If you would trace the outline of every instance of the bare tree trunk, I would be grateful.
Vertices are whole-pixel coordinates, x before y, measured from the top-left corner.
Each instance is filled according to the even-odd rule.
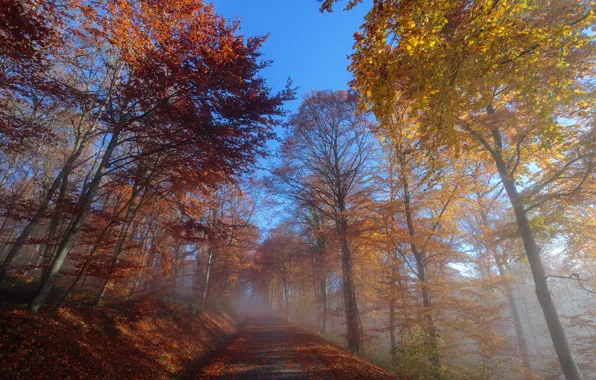
[[[391,265],[392,265],[391,272],[389,308],[389,322],[390,344],[390,350],[392,366],[395,368],[397,365],[397,347],[396,330],[397,326],[396,319],[397,283],[397,271],[395,259],[393,259]]]
[[[24,271],[23,274],[24,275],[26,276],[31,268],[31,265],[36,254],[38,254],[40,250],[41,245],[38,245],[31,249],[31,254],[28,261]]]
[[[524,335],[521,321],[511,284],[507,283],[505,286],[506,297],[507,297],[511,312],[516,336],[517,344],[522,358],[522,362],[527,371],[531,373],[531,365],[528,352],[527,343]],[[506,276],[505,270],[499,255],[495,251],[494,256],[498,271],[500,276]]]
[[[521,300],[521,304],[523,309],[523,316],[525,321],[526,327],[526,331],[530,330],[530,336],[532,341],[535,346],[539,345],[538,337],[535,330],[530,311],[528,307],[528,300],[525,294],[525,290],[523,288],[521,289],[518,288],[517,292],[518,296],[517,298]],[[514,287],[514,297],[516,292]],[[533,345],[531,343],[530,347]]]
[[[55,247],[54,240],[56,239],[61,219],[57,215],[60,207],[62,207],[66,194],[68,184],[69,172],[63,176],[57,200],[56,201],[54,216],[50,222],[48,229],[46,239],[49,241],[44,246],[41,256],[42,271],[41,276],[42,281],[47,275],[49,266],[51,262]]]
[[[430,360],[433,367],[434,378],[441,378],[441,372],[440,355],[438,349],[438,339],[432,315],[431,302],[430,295],[428,289],[428,284],[426,277],[424,265],[422,265],[421,256],[415,254],[419,274],[418,278],[421,286],[424,311],[424,318],[426,322],[430,341],[430,347],[431,351],[429,355]]]
[[[321,319],[320,332],[324,334],[327,330],[328,307],[327,286],[327,282],[325,277],[320,282],[320,296],[322,307]]]
[[[109,283],[110,283],[118,265],[121,253],[128,236],[128,232],[139,208],[140,208],[143,201],[144,195],[138,205],[135,205],[136,198],[142,189],[141,186],[133,189],[124,222],[120,234],[119,239],[114,250],[114,254],[109,272],[108,277],[104,282],[103,286],[94,303],[94,306],[100,305],[107,290]]]
[[[133,297],[134,292],[138,286],[142,276],[144,269],[148,250],[146,249],[147,243],[148,238],[149,240],[149,232],[148,228],[141,238],[141,241],[139,249],[139,253],[137,261],[137,264],[140,265],[140,268],[135,275],[130,291],[126,298],[128,300]]]
[[[388,326],[390,337],[390,346],[391,362],[393,367],[395,368],[397,364],[397,350],[396,329],[395,306],[395,301],[392,299],[390,299],[389,306],[389,326]]]
[[[203,313],[205,309],[206,301],[208,297],[208,292],[210,277],[210,273],[213,261],[214,252],[214,248],[210,247],[208,251],[208,255],[206,268],[204,280],[204,286],[203,293],[201,301],[201,313]]]
[[[224,266],[224,279],[222,289],[222,294],[223,292],[222,299],[224,303],[225,303],[227,299],[227,289],[229,274],[229,253],[226,249],[225,261]]]
[[[347,221],[343,219],[339,221],[341,244],[342,272],[344,299],[347,329],[347,338],[348,348],[353,352],[359,355],[363,352],[362,347],[362,343],[361,326],[354,285],[352,274],[352,267],[351,252],[347,235]]]
[[[536,294],[544,314],[551,338],[563,372],[567,380],[581,380],[582,376],[568,342],[550,293],[543,264],[540,257],[540,249],[536,242],[526,213],[524,204],[517,190],[514,179],[502,156],[502,139],[499,129],[493,128],[493,134],[497,149],[491,149],[491,153],[511,204],[514,210],[518,228],[522,239],[533,276],[536,288]]]
[[[0,282],[5,278],[11,264],[17,256],[19,256],[23,249],[30,235],[34,232],[37,225],[43,217],[57,188],[59,187],[63,173],[63,171],[54,181],[39,206],[36,213],[29,222],[25,226],[13,244],[13,245],[6,257],[0,266]]]
[[[79,210],[62,240],[56,252],[56,256],[46,277],[42,282],[40,289],[30,305],[29,310],[35,314],[45,303],[55,283],[58,274],[69,252],[74,244],[75,240],[87,217],[91,205],[99,187],[100,183],[109,164],[113,153],[118,144],[119,132],[115,131],[112,135],[101,162],[96,172],[85,193],[83,194],[79,203]]]
[[[285,315],[289,320],[290,314],[290,307],[288,289],[288,285],[286,269],[285,261],[284,259],[284,263],[282,265],[282,272],[283,290],[285,299],[285,303],[286,309]]]
[[[271,285],[271,281],[268,281],[267,283],[267,287],[264,298],[264,303],[267,307],[268,312],[272,313]]]
[[[524,335],[520,317],[511,285],[508,281],[505,285],[505,292],[509,304],[515,331],[517,344],[522,358],[522,362],[527,371],[527,375],[531,375],[531,363],[530,363],[526,340]],[[500,276],[505,277],[506,275],[504,266],[500,256],[495,247],[491,246],[489,249],[492,253]],[[480,213],[483,226],[490,228],[487,213],[479,202]],[[488,247],[487,242],[484,246]]]
[[[17,238],[7,256],[0,266],[0,282],[4,279],[11,264],[16,257],[20,254],[30,235],[34,232],[37,225],[42,219],[54,195],[64,180],[68,178],[74,167],[75,162],[82,152],[83,145],[81,138],[77,138],[75,145],[63,168],[50,186],[43,199],[39,205],[35,214],[26,225]]]
[[[424,311],[423,313],[430,342],[430,346],[429,359],[433,368],[433,376],[437,379],[441,378],[441,364],[436,330],[432,315],[431,300],[428,288],[428,280],[426,274],[426,263],[423,254],[415,243],[410,242],[410,246],[416,262],[416,275],[420,285],[422,296]],[[404,204],[404,212],[408,230],[408,234],[412,237],[416,235],[411,207],[409,186],[404,174],[402,177]]]

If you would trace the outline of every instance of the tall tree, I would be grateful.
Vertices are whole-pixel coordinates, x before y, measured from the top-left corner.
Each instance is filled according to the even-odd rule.
[[[259,52],[263,39],[250,39],[246,42],[237,33],[238,25],[229,23],[200,1],[173,2],[164,7],[156,4],[122,1],[99,3],[95,9],[81,8],[82,15],[89,21],[88,33],[113,41],[109,48],[117,53],[120,77],[113,93],[100,110],[100,120],[104,130],[106,143],[96,167],[78,200],[77,211],[57,246],[55,257],[38,293],[30,306],[35,313],[44,303],[68,254],[85,222],[105,176],[120,166],[151,155],[161,155],[179,158],[176,174],[181,178],[205,185],[216,183],[226,177],[246,171],[259,155],[264,154],[264,143],[271,135],[271,128],[276,115],[281,115],[281,103],[292,95],[290,90],[273,96],[258,73],[265,65],[258,62]],[[143,149],[130,149],[139,146]]]
[[[353,250],[350,244],[350,229],[353,219],[352,215],[359,206],[359,197],[363,191],[367,174],[367,165],[371,147],[369,128],[371,124],[366,114],[357,114],[357,97],[348,91],[319,91],[308,94],[296,114],[291,117],[289,122],[290,132],[282,147],[281,166],[273,170],[271,185],[280,193],[284,193],[297,199],[301,199],[303,204],[313,202],[335,223],[335,231],[340,243],[342,270],[342,283],[347,324],[347,339],[349,349],[357,354],[362,352],[362,335],[353,272]]]
[[[592,74],[595,60],[593,36],[587,31],[593,27],[595,14],[592,2],[567,0],[557,2],[461,1],[429,2],[431,1],[375,1],[361,33],[356,35],[356,52],[353,57],[354,87],[363,95],[362,106],[371,109],[385,126],[393,104],[402,97],[409,99],[417,112],[422,115],[421,132],[427,149],[436,152],[446,146],[461,151],[465,144],[485,150],[487,160],[491,160],[508,196],[533,274],[537,294],[562,369],[567,379],[582,379],[548,287],[546,275],[531,220],[536,208],[529,200],[535,196],[531,189],[526,196],[523,191],[533,187],[550,193],[542,198],[552,201],[577,193],[594,172],[592,127],[594,103]],[[533,184],[524,183],[523,176],[534,172],[533,165],[542,166],[545,152],[557,159],[546,161],[558,169],[537,171]],[[572,179],[559,186],[550,186],[564,174]],[[329,10],[334,0],[325,0],[323,8]],[[361,1],[350,1],[351,7]]]

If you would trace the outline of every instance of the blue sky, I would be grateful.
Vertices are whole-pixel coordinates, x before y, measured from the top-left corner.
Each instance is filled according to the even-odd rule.
[[[267,78],[269,86],[276,90],[282,89],[289,75],[293,79],[294,85],[299,86],[299,96],[313,89],[346,89],[352,76],[347,69],[349,62],[346,56],[352,52],[353,36],[363,22],[365,13],[370,8],[370,0],[366,0],[363,4],[348,12],[342,10],[344,4],[339,4],[333,13],[319,13],[320,4],[314,0],[212,0],[218,13],[230,19],[241,18],[242,32],[246,37],[270,33],[269,38],[262,50],[265,59],[274,60],[273,65],[262,74]],[[295,101],[287,106],[292,111],[297,108],[299,101]]]
[[[294,86],[299,87],[297,99],[285,106],[290,111],[296,110],[304,93],[316,89],[347,89],[352,76],[347,69],[349,62],[347,56],[351,53],[353,44],[353,35],[364,21],[364,17],[371,5],[372,0],[365,0],[363,4],[350,11],[343,11],[341,4],[332,14],[319,12],[320,3],[313,0],[211,0],[218,13],[229,19],[241,18],[241,32],[246,37],[269,34],[269,38],[262,49],[263,59],[272,60],[273,64],[262,73],[271,88],[278,91],[284,88],[288,77],[292,78]],[[269,206],[259,207],[254,219],[256,223],[265,234],[279,223],[285,214],[282,204],[276,207]],[[262,160],[261,165],[265,167],[274,160],[271,156],[268,160]],[[275,151],[277,143],[271,141],[268,145],[271,150]],[[263,202],[263,194],[259,195],[253,193],[249,194]],[[262,176],[268,173],[259,169],[255,175]],[[276,133],[282,134],[281,127]]]

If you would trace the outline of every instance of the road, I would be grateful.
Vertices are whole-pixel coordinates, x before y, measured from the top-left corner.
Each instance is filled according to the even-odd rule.
[[[236,339],[199,370],[195,378],[206,379],[397,379],[394,375],[328,342],[314,333],[283,321],[271,319],[249,321]]]

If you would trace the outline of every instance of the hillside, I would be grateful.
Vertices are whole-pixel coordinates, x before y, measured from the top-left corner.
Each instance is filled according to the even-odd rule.
[[[89,309],[66,307],[53,314],[32,315],[23,309],[4,304],[0,305],[0,365],[2,378],[25,379],[89,378],[169,379],[181,372],[185,366],[207,355],[221,345],[237,330],[238,326],[231,316],[223,311],[211,312],[192,318],[184,306],[153,298],[146,298],[141,301],[125,305]]]

